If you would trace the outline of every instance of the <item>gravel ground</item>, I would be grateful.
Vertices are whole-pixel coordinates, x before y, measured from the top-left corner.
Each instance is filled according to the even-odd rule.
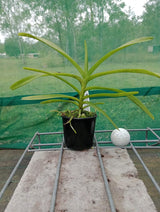
[[[1,189],[8,178],[11,172],[14,168],[18,160],[22,154],[24,150],[0,150],[0,189]],[[10,199],[15,189],[29,162],[32,156],[32,153],[27,153],[19,167],[16,173],[12,179],[12,181],[9,186],[8,188],[2,197],[2,198],[0,201],[0,212],[4,212],[4,210]]]
[[[160,149],[140,149],[142,150],[138,150],[138,152],[147,166],[150,171],[157,182],[160,186]],[[134,151],[129,150],[128,152],[136,167],[138,171],[138,175],[140,179],[142,179],[145,184],[150,195],[157,209],[157,211],[160,211],[160,194],[156,189],[148,176],[144,170],[143,166],[141,164],[133,152]]]

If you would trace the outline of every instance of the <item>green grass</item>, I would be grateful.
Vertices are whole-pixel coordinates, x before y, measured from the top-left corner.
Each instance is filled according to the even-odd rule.
[[[0,106],[0,126],[1,124],[0,133],[0,146],[13,147],[24,147],[26,144],[36,131],[44,132],[45,131],[61,131],[62,129],[61,118],[54,113],[50,113],[50,111],[59,108],[67,108],[68,106],[64,104],[60,104],[56,104],[40,105],[41,104],[9,106]],[[59,72],[64,71],[73,73],[75,70],[71,66],[60,67],[60,65],[51,65],[51,63],[47,64],[47,59],[40,58],[32,59],[27,59],[25,66],[20,59],[8,58],[4,59],[0,58],[0,97],[13,97],[19,95],[44,94],[51,93],[69,92],[72,91],[68,86],[64,86],[62,82],[54,78],[48,77],[41,79],[39,79],[25,86],[14,91],[10,91],[11,84],[20,79],[31,74],[29,71],[23,70],[23,66],[34,67],[51,71],[51,70]],[[148,126],[153,127],[159,127],[160,101],[159,95],[151,96],[139,97],[155,116],[155,121],[152,120],[132,103],[127,98],[109,99],[104,99],[105,104],[102,106],[114,120],[118,127],[133,128],[144,128]],[[96,84],[103,86],[118,88],[160,86],[160,80],[154,77],[150,77],[139,74],[121,74],[119,75],[114,75],[98,78]],[[140,61],[139,57],[132,62],[130,60],[134,55],[130,55],[127,61],[123,58],[118,62],[118,58],[102,65],[99,69],[107,70],[121,68],[143,68],[160,73],[160,61],[158,60],[158,56],[152,56],[152,58],[146,55],[144,61]],[[107,120],[98,114],[96,129],[114,129]]]
[[[9,90],[10,85],[23,77],[28,76],[35,73],[25,70],[23,70],[23,66],[33,67],[34,68],[38,68],[50,71],[54,71],[59,72],[64,71],[73,73],[75,71],[73,67],[69,66],[63,67],[48,67],[46,63],[45,64],[46,59],[40,58],[32,59],[28,59],[26,64],[22,64],[22,60],[12,58],[4,59],[0,58],[0,74],[1,78],[0,82],[1,86],[0,96],[8,96],[34,94],[42,93],[61,92],[66,92],[70,91],[70,88],[63,85],[61,82],[54,78],[48,77],[39,79],[26,86],[14,91]],[[97,84],[102,85],[106,85],[109,87],[123,88],[132,87],[159,86],[159,80],[154,77],[151,77],[139,74],[114,74],[116,75],[111,75],[104,77],[98,78]],[[133,63],[122,60],[121,62],[115,61],[111,61],[102,65],[98,70],[106,70],[117,69],[126,67],[127,68],[142,68],[157,72],[160,72],[160,59],[158,62],[157,56],[155,61],[134,62]]]

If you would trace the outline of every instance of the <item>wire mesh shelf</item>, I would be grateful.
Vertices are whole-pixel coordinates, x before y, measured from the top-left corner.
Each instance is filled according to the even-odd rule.
[[[37,151],[60,151],[59,157],[59,161],[57,167],[56,176],[54,185],[50,209],[50,212],[53,212],[55,209],[57,189],[58,189],[59,178],[60,174],[63,155],[64,150],[67,150],[64,140],[63,136],[63,132],[44,132],[42,133],[36,132],[29,143],[13,170],[5,184],[0,192],[0,199],[6,190],[12,179],[15,173],[22,161],[26,153],[30,151],[36,152]],[[143,129],[128,129],[129,133],[133,135],[135,133],[140,133],[141,139],[131,140],[129,144],[123,148],[132,149],[141,164],[155,187],[160,195],[160,187],[158,183],[155,179],[143,160],[142,159],[137,150],[138,148],[159,149],[160,147],[160,128],[156,128],[152,129],[148,127],[149,128]],[[110,189],[107,176],[105,172],[103,161],[100,152],[100,148],[117,148],[112,143],[110,139],[110,135],[112,132],[112,130],[96,130],[94,138],[94,144],[92,148],[96,149],[99,162],[104,182],[105,189],[110,206],[111,212],[116,212],[115,204],[114,203]],[[51,137],[47,143],[43,136]]]

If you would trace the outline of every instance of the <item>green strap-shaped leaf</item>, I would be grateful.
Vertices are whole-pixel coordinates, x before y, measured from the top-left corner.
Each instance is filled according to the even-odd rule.
[[[154,120],[154,116],[153,115],[148,109],[139,99],[134,96],[128,96],[129,99],[133,102],[147,114],[148,116]]]
[[[97,111],[99,112],[107,118],[114,127],[118,129],[117,125],[113,122],[113,121],[107,114],[107,113],[95,104],[90,102],[91,101],[88,101],[84,102],[93,108]]]
[[[33,75],[23,78],[20,80],[11,85],[10,89],[11,88],[13,90],[14,90],[23,86],[38,78],[45,76],[46,76],[46,74],[42,74],[44,75],[40,74],[38,75]]]
[[[111,88],[99,86],[89,86],[91,87],[87,87],[86,90],[90,91],[91,90],[106,90],[119,93],[125,92],[125,91],[115,88]]]
[[[61,94],[47,94],[45,95],[39,95],[31,96],[23,97],[22,100],[40,100],[47,99],[60,98],[71,99],[77,102],[79,102],[79,99],[75,97],[69,95]]]
[[[52,76],[64,82],[71,87],[78,93],[80,93],[79,89],[67,80],[59,76],[59,75],[71,77],[75,79],[75,77],[72,76],[76,76],[76,79],[80,82],[78,83],[81,83],[81,78],[75,75],[70,76],[72,75],[71,74],[63,73],[65,74],[61,73],[57,73],[47,72],[42,70],[26,67],[24,67],[24,69],[37,72],[44,73],[47,75],[45,76]]]
[[[41,104],[45,104],[57,102],[63,102],[76,105],[77,107],[78,105],[78,103],[74,101],[61,99],[52,99],[50,100],[42,101]]]
[[[136,44],[152,40],[154,38],[152,37],[140,37],[142,38],[138,38],[130,41],[111,51],[105,55],[99,60],[90,68],[89,73],[92,74],[97,68],[99,66],[107,59],[112,55],[119,51],[120,51],[120,50],[133,45]]]
[[[152,114],[142,102],[136,97],[132,95],[126,95],[127,99],[128,98],[139,107],[148,115],[153,119],[154,119],[154,116]],[[124,94],[128,92],[118,89],[111,88],[101,87],[94,86],[86,88],[86,89],[90,90],[99,89],[108,90],[120,93],[123,92]]]
[[[87,95],[83,98],[85,99],[88,98],[103,97],[126,97],[131,95],[135,95],[139,93],[140,92],[135,91],[133,92],[127,92],[113,93],[102,93]]]
[[[102,87],[94,86],[92,86],[85,89],[90,90],[99,89],[108,90],[120,93],[123,92],[124,94],[127,98],[128,98],[140,108],[150,117],[153,119],[154,119],[154,116],[152,114],[142,102],[136,97],[132,95],[127,95],[127,94],[125,95],[125,93],[128,93],[125,91],[123,91],[119,89],[110,88]]]
[[[46,39],[35,36],[28,33],[24,33],[22,32],[17,34],[20,36],[22,36],[32,38],[37,40],[47,45],[52,48],[56,51],[58,52],[66,58],[78,71],[81,75],[82,77],[84,74],[84,72],[82,68],[77,64],[73,58],[72,58],[64,51],[58,46],[52,42]]]
[[[115,70],[111,70],[98,73],[94,74],[89,77],[89,81],[99,77],[111,74],[124,73],[131,73],[144,74],[149,75],[160,78],[160,74],[153,72],[143,69],[119,69]]]
[[[85,63],[84,68],[86,74],[88,71],[88,53],[87,44],[85,40],[84,44],[85,48],[85,61],[84,65]]]
[[[46,74],[50,76],[63,76],[70,77],[76,79],[81,85],[81,81],[82,81],[80,77],[76,75],[68,73],[66,73],[60,72],[62,73],[54,72],[50,72],[38,69],[28,67],[24,67],[24,69],[32,71],[41,73]]]

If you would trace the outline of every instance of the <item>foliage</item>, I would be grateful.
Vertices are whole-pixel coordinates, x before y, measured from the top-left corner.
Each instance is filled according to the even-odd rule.
[[[4,53],[5,52],[4,48],[4,44],[0,43],[0,53]]]
[[[145,33],[148,34],[153,35],[154,37],[155,44],[160,44],[160,31],[158,26],[160,26],[160,19],[159,15],[160,7],[160,1],[158,0],[152,0],[148,1],[145,7],[146,11],[143,16],[143,25]]]
[[[120,97],[124,96],[127,97],[138,106],[152,118],[154,118],[148,109],[133,95],[138,93],[136,92],[126,92],[118,89],[99,86],[93,85],[95,86],[89,86],[89,83],[93,80],[100,77],[104,77],[111,74],[122,73],[138,73],[145,74],[153,76],[160,78],[160,75],[156,73],[143,69],[120,69],[104,71],[99,72],[95,73],[96,69],[106,60],[111,56],[117,52],[127,47],[131,46],[135,44],[152,40],[152,37],[144,37],[136,39],[126,43],[115,49],[109,52],[102,57],[90,68],[88,66],[88,52],[86,40],[84,44],[85,48],[85,55],[84,68],[82,69],[76,61],[71,58],[68,54],[55,44],[43,38],[37,37],[33,35],[25,33],[19,33],[20,37],[21,36],[32,38],[37,40],[47,45],[53,49],[58,52],[68,60],[77,70],[77,74],[66,73],[50,72],[42,70],[27,67],[23,68],[34,72],[38,72],[38,74],[28,76],[18,81],[11,86],[11,89],[16,89],[29,83],[35,79],[48,76],[54,77],[60,80],[69,86],[75,91],[76,91],[79,97],[75,96],[60,94],[53,94],[43,95],[24,97],[23,100],[42,100],[42,104],[48,103],[61,102],[65,102],[70,103],[78,107],[78,113],[80,118],[88,106],[93,108],[103,114],[113,125],[113,126],[117,128],[116,124],[112,120],[105,111],[98,106],[104,103],[100,102],[95,103],[86,100],[87,98],[91,99],[95,97],[108,97],[106,96],[115,97]],[[86,94],[86,92],[96,89],[103,92],[96,94]],[[72,81],[76,80],[77,84],[75,86]],[[72,80],[71,82],[68,79],[68,78]]]
[[[109,50],[135,37],[135,28],[137,25],[130,20],[128,15],[123,11],[124,7],[124,3],[120,5],[119,0],[93,0],[95,1],[87,0],[88,1],[82,0],[78,1],[72,0],[63,0],[59,1],[47,0],[13,0],[2,0],[2,5],[3,9],[0,21],[0,27],[8,37],[12,37],[20,31],[26,31],[41,36],[45,35],[46,38],[58,44],[63,49],[65,49],[68,54],[76,59],[79,58],[82,62],[84,53],[83,45],[83,41],[86,40],[88,45],[94,47],[94,51],[98,53],[98,57],[106,53],[106,46]],[[94,60],[94,54],[89,53],[89,61]],[[115,38],[113,39],[113,33]]]
[[[26,31],[32,34],[45,37],[58,45],[77,61],[82,63],[84,54],[83,41],[86,40],[89,48],[89,61],[91,62],[100,57],[106,53],[106,46],[108,50],[110,50],[131,39],[145,35],[149,35],[154,36],[155,45],[159,45],[159,22],[159,0],[154,0],[148,1],[145,6],[145,12],[140,18],[133,15],[132,11],[125,11],[125,2],[118,0],[75,0],[63,0],[59,1],[55,0],[10,0],[1,0],[1,5],[0,16],[1,14],[0,24],[1,32],[8,37],[13,37],[20,31]]]
[[[20,51],[18,39],[16,38],[8,38],[7,40],[6,38],[4,45],[5,51],[8,56],[13,56],[18,57],[20,55]]]

